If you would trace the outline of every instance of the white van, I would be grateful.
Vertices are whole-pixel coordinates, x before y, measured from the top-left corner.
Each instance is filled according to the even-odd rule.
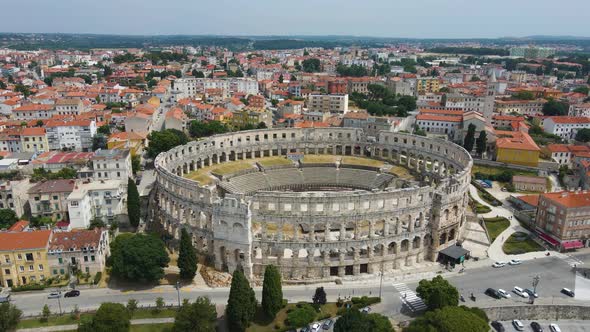
[[[521,288],[517,286],[515,286],[513,290],[513,292],[521,297],[526,298],[530,297],[528,296],[530,295]]]

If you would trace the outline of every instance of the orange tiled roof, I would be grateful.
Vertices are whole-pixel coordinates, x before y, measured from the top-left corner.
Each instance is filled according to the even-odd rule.
[[[459,123],[463,121],[461,116],[445,116],[441,115],[423,114],[418,114],[416,117],[417,120],[431,121],[450,122],[455,122]]]
[[[585,207],[590,206],[590,193],[586,192],[572,192],[562,191],[564,192],[545,193],[540,195],[544,196],[543,197],[563,206],[570,208]]]
[[[38,230],[40,231],[20,232],[8,232],[0,233],[0,251],[10,251],[26,249],[30,249],[45,248],[51,235],[51,230]]]

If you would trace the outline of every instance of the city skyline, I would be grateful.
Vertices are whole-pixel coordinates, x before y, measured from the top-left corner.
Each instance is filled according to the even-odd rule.
[[[557,3],[545,0],[513,2],[506,0],[500,0],[491,5],[460,0],[456,0],[440,3],[434,0],[424,0],[414,3],[393,3],[380,0],[361,4],[348,0],[341,1],[327,0],[320,3],[304,0],[294,7],[278,2],[263,0],[252,3],[236,3],[226,0],[199,4],[184,0],[169,1],[164,3],[153,1],[136,2],[107,0],[99,3],[81,3],[68,0],[49,3],[37,0],[25,1],[27,19],[23,20],[21,15],[6,16],[0,26],[0,31],[20,33],[68,33],[134,35],[212,35],[243,36],[262,35],[291,36],[295,35],[316,36],[332,35],[401,38],[480,38],[519,37],[537,35],[566,36],[583,36],[590,28],[590,23],[584,15],[590,10],[590,3],[578,0],[568,0]],[[23,3],[6,3],[3,8],[8,12],[18,13],[23,7]],[[563,8],[577,8],[564,12]]]

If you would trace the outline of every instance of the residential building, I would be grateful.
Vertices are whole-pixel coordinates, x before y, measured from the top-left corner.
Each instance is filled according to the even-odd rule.
[[[416,89],[418,93],[418,94],[429,93],[434,93],[439,92],[440,88],[440,79],[437,77],[421,77],[416,79]]]
[[[175,129],[186,133],[189,120],[188,116],[178,107],[174,107],[166,113],[165,117],[165,121],[164,125],[165,129]]]
[[[448,136],[452,141],[457,140],[461,133],[462,116],[454,116],[438,115],[419,113],[421,114],[416,115],[416,125],[423,130],[430,134],[435,134],[444,135]]]
[[[127,181],[128,179],[133,177],[131,155],[130,150],[126,149],[114,149],[106,150],[98,149],[90,160],[94,171],[94,180],[116,180]]]
[[[62,115],[79,115],[82,113],[90,110],[90,105],[85,103],[79,98],[67,98],[65,99],[57,99],[55,106],[55,114]]]
[[[42,127],[28,127],[22,129],[21,134],[21,150],[24,152],[32,152],[38,154],[46,152],[50,150],[49,145],[46,134],[46,129]]]
[[[63,150],[65,149],[77,151],[92,151],[93,137],[95,136],[97,129],[95,120],[85,119],[73,120],[69,121],[53,120],[48,121],[46,125],[46,132],[48,144],[51,150]]]
[[[127,181],[119,180],[105,180],[91,181],[87,180],[75,187],[67,197],[67,205],[69,213],[70,229],[87,228],[93,219],[98,218],[104,222],[109,224],[114,221],[123,222],[126,220],[126,189]]]
[[[136,112],[137,113],[132,113],[128,115],[125,119],[125,132],[131,132],[148,133],[152,131],[152,125],[153,123],[152,116],[148,115],[148,114]]]
[[[108,230],[101,228],[97,228],[90,230],[76,230],[60,232],[55,231],[48,245],[48,264],[52,277],[63,276],[66,274],[74,275],[77,271],[94,275],[98,272],[103,272],[106,264],[106,259],[110,254]]]
[[[496,130],[496,161],[506,163],[526,166],[537,167],[539,160],[540,149],[530,136],[526,133],[519,131],[504,131]]]
[[[590,194],[586,191],[569,192],[563,191],[564,192],[545,193],[540,195],[535,222],[535,226],[537,231],[542,238],[554,247],[564,250],[573,249],[590,246]]]
[[[0,181],[0,209],[5,209],[7,208],[15,211],[17,216],[21,216],[25,215],[25,206],[28,200],[28,190],[32,185],[27,178],[26,180],[10,181]]]
[[[54,105],[38,104],[28,104],[15,108],[12,113],[12,118],[16,120],[24,121],[35,120],[48,119],[52,117],[54,113]]]
[[[537,99],[533,100],[495,100],[495,112],[504,115],[514,115],[516,114],[526,116],[537,116],[543,114],[542,111],[543,106],[547,101],[544,99]]]
[[[341,95],[339,94],[310,94],[308,101],[308,107],[309,111],[314,112],[321,112],[335,114],[340,114],[342,115],[348,113],[348,94]]]
[[[550,134],[556,135],[566,140],[574,139],[576,134],[579,129],[590,129],[590,118],[586,117],[557,116],[556,116],[546,118],[543,122],[543,127],[544,131]]]
[[[40,283],[51,276],[47,259],[47,249],[48,243],[51,238],[51,230],[37,230],[35,231],[18,231],[0,232],[0,277],[2,286],[7,288],[34,283]]]
[[[590,103],[584,103],[582,104],[576,104],[570,105],[568,115],[572,117],[590,117]]]
[[[28,202],[31,209],[32,216],[37,217],[49,217],[54,221],[68,220],[68,211],[67,198],[74,189],[76,184],[76,180],[66,179],[61,179],[59,180],[50,180],[38,183],[33,186],[28,190],[29,198]]]
[[[35,160],[31,161],[34,168],[43,168],[52,172],[56,172],[66,167],[76,169],[74,170],[79,170],[87,166],[88,162],[94,154],[93,152],[71,152],[51,151],[40,154]]]
[[[512,179],[512,184],[515,189],[519,191],[545,192],[547,189],[547,178],[543,177],[535,176],[528,176],[514,175]]]

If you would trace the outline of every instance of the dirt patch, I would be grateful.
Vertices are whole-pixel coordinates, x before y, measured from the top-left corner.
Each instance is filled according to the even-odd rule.
[[[213,268],[206,266],[202,266],[199,272],[204,280],[208,287],[216,288],[217,287],[229,287],[231,284],[232,276],[228,273],[218,271]]]

